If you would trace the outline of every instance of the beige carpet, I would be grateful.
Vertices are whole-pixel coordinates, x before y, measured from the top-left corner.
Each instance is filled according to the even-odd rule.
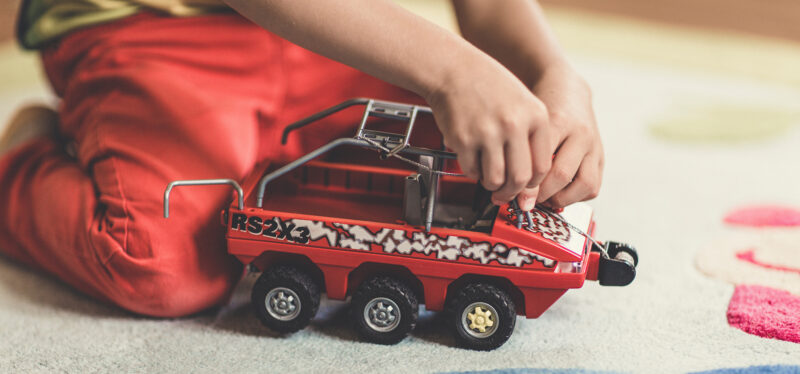
[[[358,342],[343,316],[344,303],[326,304],[312,327],[288,337],[277,337],[260,326],[247,303],[252,278],[245,281],[228,307],[185,319],[159,320],[136,317],[78,294],[54,280],[0,258],[0,372],[382,372],[429,372],[515,368],[576,368],[631,372],[677,372],[772,364],[800,365],[800,344],[760,338],[730,327],[724,317],[734,286],[704,276],[692,265],[697,250],[727,235],[721,219],[731,209],[750,202],[771,202],[800,207],[800,132],[798,119],[774,136],[736,143],[693,141],[655,137],[650,127],[696,106],[774,108],[775,112],[796,113],[800,107],[800,85],[798,48],[781,42],[735,35],[702,33],[692,30],[657,27],[636,22],[571,12],[551,12],[553,23],[577,65],[593,85],[607,156],[605,182],[601,196],[594,203],[600,239],[624,240],[641,248],[637,281],[627,288],[602,288],[593,283],[569,292],[538,320],[518,319],[516,331],[505,347],[485,354],[458,349],[431,313],[425,313],[416,333],[397,346],[385,347]],[[31,75],[36,60],[5,47],[0,54],[0,124],[24,101],[48,98],[41,80]],[[744,121],[736,126],[761,126],[759,122]],[[730,55],[746,59],[729,62]]]

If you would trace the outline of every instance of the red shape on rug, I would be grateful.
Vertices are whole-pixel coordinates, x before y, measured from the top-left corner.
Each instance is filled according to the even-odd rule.
[[[800,269],[796,268],[770,264],[759,260],[755,258],[755,250],[751,249],[742,251],[736,253],[737,259],[744,261],[763,268],[788,272],[792,272],[800,274]]]
[[[730,325],[751,334],[766,338],[772,338],[791,342],[800,343],[800,298],[788,292],[767,287],[754,285],[738,285],[735,289],[727,311],[727,318]]]
[[[786,207],[764,205],[766,206],[752,206],[740,208],[729,213],[724,219],[726,223],[734,225],[751,226],[755,227],[776,226],[784,227],[789,226],[800,226],[800,210]]]

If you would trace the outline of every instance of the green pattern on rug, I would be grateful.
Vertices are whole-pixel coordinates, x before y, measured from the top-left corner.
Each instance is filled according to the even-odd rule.
[[[795,125],[800,125],[800,110],[793,110],[785,108],[773,108],[753,106],[749,107],[735,104],[716,104],[712,103],[677,109],[670,115],[664,116],[651,124],[649,128],[651,134],[665,140],[693,143],[740,143],[774,138],[784,134]]]

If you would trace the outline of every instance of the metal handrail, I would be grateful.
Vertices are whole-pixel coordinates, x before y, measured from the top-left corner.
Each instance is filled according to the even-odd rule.
[[[164,193],[164,218],[169,218],[169,202],[171,190],[175,187],[182,186],[214,185],[220,185],[227,184],[232,186],[236,191],[238,199],[238,210],[244,210],[244,195],[242,187],[240,186],[238,182],[232,179],[204,179],[202,180],[188,180],[174,181],[169,183]]]
[[[289,133],[295,130],[303,127],[311,123],[347,108],[357,105],[366,105],[372,99],[362,98],[353,98],[314,114],[310,116],[290,124],[286,126],[282,134],[281,143],[285,145],[288,139]]]
[[[310,161],[335,148],[348,145],[357,146],[382,151],[382,149],[366,140],[350,138],[339,138],[320,147],[298,159],[270,173],[263,176],[260,180],[258,186],[258,191],[256,204],[258,208],[262,208],[267,184]],[[456,159],[456,155],[452,152],[433,150],[424,148],[409,146],[399,151],[398,153],[416,155],[427,155],[442,159]]]
[[[357,131],[357,137],[361,135],[365,127],[367,118],[371,116],[389,119],[402,120],[409,120],[409,125],[404,135],[407,141],[409,137],[418,113],[433,114],[432,109],[426,106],[422,106],[364,98],[353,98],[328,108],[324,110],[290,124],[286,126],[282,134],[281,143],[285,145],[291,132],[308,125],[323,118],[353,106],[362,105],[366,106],[365,110]],[[409,113],[405,115],[394,114],[380,111],[382,109],[392,109],[406,109]]]
[[[286,126],[282,134],[281,143],[286,144],[289,135],[292,131],[306,126],[316,121],[350,107],[358,105],[365,105],[366,107],[355,136],[351,138],[340,138],[324,145],[286,165],[262,177],[259,182],[256,206],[262,209],[266,185],[273,180],[297,168],[307,162],[335,148],[345,145],[352,145],[375,149],[384,150],[364,137],[367,118],[371,116],[389,119],[402,120],[407,120],[407,128],[403,134],[396,134],[403,137],[403,142],[395,146],[387,152],[389,157],[398,153],[413,154],[428,154],[436,158],[455,159],[455,154],[443,150],[439,151],[409,146],[408,142],[418,113],[432,114],[432,110],[428,107],[364,98],[354,98],[336,105]]]
[[[455,159],[457,155],[444,149],[435,150],[410,146],[409,142],[418,113],[433,114],[432,110],[428,107],[362,98],[355,98],[341,103],[293,123],[284,128],[281,141],[285,145],[289,134],[293,131],[328,116],[355,105],[365,105],[365,109],[354,138],[340,138],[324,145],[286,165],[262,177],[259,181],[256,204],[258,208],[262,208],[267,184],[308,162],[340,146],[351,145],[378,150],[384,158],[393,156],[414,164],[419,164],[399,155],[428,155],[434,158],[434,167],[441,168],[443,159]],[[375,117],[394,120],[406,121],[406,130],[401,134],[388,133],[366,129],[368,117]],[[431,228],[434,205],[433,195],[438,187],[438,174],[434,172],[429,194],[431,197],[426,205],[425,224],[427,232]]]
[[[278,178],[299,167],[309,161],[337,147],[345,145],[355,145],[367,147],[372,147],[369,143],[363,140],[348,138],[339,138],[318,148],[298,159],[262,177],[258,184],[257,207],[262,208],[263,206],[263,200],[265,193],[266,185],[273,180]]]

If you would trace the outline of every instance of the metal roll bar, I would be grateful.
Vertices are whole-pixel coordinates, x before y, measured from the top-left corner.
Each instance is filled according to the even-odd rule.
[[[287,125],[282,134],[281,143],[285,145],[288,139],[288,135],[295,130],[306,126],[318,120],[355,105],[365,105],[371,100],[366,98],[353,98],[314,114],[308,117]]]
[[[259,181],[256,204],[258,208],[262,208],[267,184],[297,168],[311,160],[336,148],[349,145],[378,150],[384,158],[393,156],[413,164],[420,164],[399,155],[425,155],[434,157],[434,168],[441,168],[443,159],[455,159],[457,155],[444,149],[436,150],[412,146],[408,144],[419,113],[432,115],[432,110],[428,107],[362,98],[354,98],[346,101],[288,125],[283,132],[281,142],[285,144],[290,133],[328,116],[350,107],[358,105],[364,105],[365,109],[354,137],[337,139],[270,173],[263,176]],[[375,117],[392,120],[406,121],[406,129],[401,133],[396,133],[366,128],[369,117]],[[425,209],[425,221],[426,231],[431,229],[434,206],[434,195],[438,185],[439,172],[433,171],[433,181],[429,187],[429,199]]]
[[[266,175],[259,180],[257,199],[257,207],[262,208],[266,185],[270,182],[278,178],[299,167],[309,161],[333,149],[343,145],[355,145],[367,147],[372,147],[369,143],[363,140],[350,138],[339,138],[318,148],[298,159]]]
[[[328,116],[353,106],[362,105],[366,106],[362,119],[360,123],[355,137],[359,138],[365,135],[365,128],[367,120],[370,116],[387,119],[400,120],[404,120],[408,122],[408,126],[404,135],[405,141],[403,142],[406,147],[418,113],[431,114],[433,113],[429,107],[363,98],[353,98],[331,107],[288,125],[284,130],[282,134],[281,143],[286,144],[289,134],[293,131],[299,129]]]
[[[169,183],[164,193],[164,218],[169,218],[169,201],[171,190],[176,187],[181,186],[215,185],[220,185],[227,184],[232,186],[236,190],[238,201],[238,209],[243,211],[244,205],[244,195],[242,187],[240,186],[238,182],[232,179],[205,179],[203,180],[188,180],[174,181]]]
[[[413,164],[420,164],[399,155],[424,155],[433,157],[435,170],[432,170],[433,181],[429,187],[429,193],[431,197],[426,205],[425,224],[428,231],[431,227],[434,205],[433,197],[437,188],[439,174],[453,174],[440,171],[443,159],[456,159],[456,155],[443,149],[436,150],[408,145],[410,136],[419,113],[432,114],[432,110],[428,107],[362,98],[354,98],[341,103],[289,125],[283,130],[281,142],[285,144],[291,132],[352,106],[365,105],[366,107],[354,138],[340,138],[328,143],[272,172],[265,175],[259,180],[256,205],[262,209],[267,184],[308,162],[336,148],[349,145],[378,150],[385,157],[393,156]],[[237,192],[238,209],[244,209],[244,195],[242,187],[233,179],[206,179],[204,180],[191,180],[173,181],[167,187],[164,193],[164,217],[169,218],[169,201],[171,190],[177,186],[217,185],[226,184],[233,186]],[[376,117],[407,122],[404,133],[396,133],[366,128],[368,117]]]
[[[381,150],[380,148],[363,139],[345,138],[339,138],[318,148],[302,157],[262,177],[259,181],[257,199],[256,203],[259,208],[263,208],[263,200],[265,193],[266,185],[279,177],[284,175],[310,161],[335,148],[346,145],[350,145],[373,149]],[[428,155],[438,159],[456,159],[456,155],[451,152],[434,150],[423,148],[409,146],[397,152],[402,154],[419,155]]]
[[[451,152],[410,146],[409,141],[418,113],[433,114],[429,107],[363,98],[354,98],[341,103],[288,125],[283,132],[281,142],[285,144],[291,132],[347,108],[358,105],[366,106],[355,136],[351,138],[340,138],[324,145],[296,160],[264,176],[259,181],[256,206],[262,208],[266,185],[275,179],[295,169],[309,161],[340,146],[351,145],[374,149],[384,152],[389,157],[400,153],[414,155],[429,155],[437,159],[455,159],[456,155]],[[366,128],[368,117],[376,117],[394,120],[406,121],[406,130],[401,134],[379,131]]]
[[[259,181],[257,199],[256,204],[258,208],[262,208],[267,184],[299,167],[308,162],[337,147],[349,145],[357,146],[374,149],[385,152],[385,148],[368,140],[349,138],[339,138],[327,144],[280,168],[262,177]],[[390,152],[417,155],[425,155],[432,156],[434,160],[434,168],[441,168],[443,159],[455,159],[456,155],[452,152],[440,151],[408,146],[401,149],[394,149]],[[439,174],[433,174],[429,188],[429,197],[426,205],[425,220],[425,225],[426,231],[430,231],[433,219],[434,201],[434,195],[438,187]]]

